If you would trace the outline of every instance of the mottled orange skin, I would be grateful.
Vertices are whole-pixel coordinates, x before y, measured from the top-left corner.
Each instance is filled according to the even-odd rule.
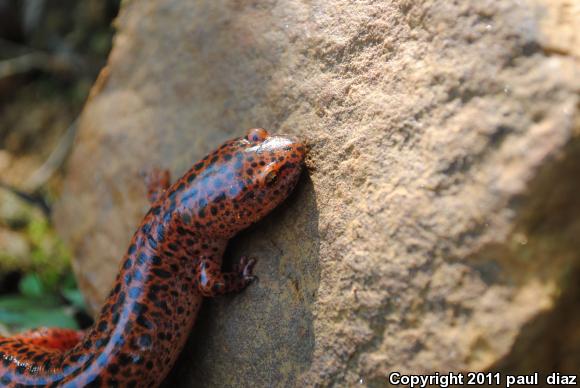
[[[0,337],[0,386],[131,387],[147,387],[158,386],[170,370],[182,348],[194,322],[203,298],[241,290],[251,283],[254,261],[242,258],[235,272],[221,272],[221,260],[228,240],[238,232],[261,218],[286,198],[295,185],[300,173],[304,155],[304,145],[293,139],[280,136],[270,136],[264,129],[252,129],[244,136],[227,142],[204,158],[175,183],[169,187],[169,177],[164,171],[151,175],[149,197],[154,202],[133,237],[129,248],[121,262],[121,268],[113,288],[93,326],[84,333],[60,329],[48,329],[9,338]]]

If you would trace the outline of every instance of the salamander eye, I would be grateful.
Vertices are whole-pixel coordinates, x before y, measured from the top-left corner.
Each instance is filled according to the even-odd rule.
[[[271,185],[275,183],[278,177],[276,171],[271,171],[269,172],[268,172],[265,178],[265,181],[267,185]]]
[[[267,136],[269,135],[267,131],[261,128],[254,128],[248,130],[246,135],[246,139],[250,141],[255,143],[260,142],[266,140]]]

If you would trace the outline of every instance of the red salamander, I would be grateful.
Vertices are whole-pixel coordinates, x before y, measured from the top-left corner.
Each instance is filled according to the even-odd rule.
[[[0,386],[9,387],[43,386],[84,387],[157,387],[170,371],[190,332],[203,298],[242,290],[252,282],[254,261],[242,257],[234,272],[221,272],[222,255],[229,239],[243,229],[262,218],[285,199],[293,189],[301,172],[305,151],[303,144],[290,137],[269,135],[264,129],[250,129],[245,136],[228,141],[197,163],[173,185],[169,185],[169,175],[166,171],[152,174],[149,184],[149,195],[152,205],[132,238],[128,249],[121,261],[120,270],[113,287],[93,326],[84,332],[61,329],[42,329],[7,338],[0,336]]]

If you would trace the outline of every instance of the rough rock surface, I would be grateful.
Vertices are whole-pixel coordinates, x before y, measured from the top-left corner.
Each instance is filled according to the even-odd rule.
[[[231,258],[244,254],[260,258],[256,271],[261,280],[241,294],[209,301],[170,381],[173,386],[241,386],[350,385],[385,386],[388,371],[535,370],[578,372],[580,361],[579,300],[580,158],[578,6],[572,1],[348,1],[235,1],[192,2],[159,0],[124,2],[112,53],[85,109],[80,132],[56,216],[57,225],[75,249],[77,274],[93,306],[104,298],[133,229],[148,207],[140,173],[156,166],[170,168],[176,175],[224,140],[256,126],[303,136],[311,146],[306,173],[295,195],[266,220],[240,236],[232,243]]]

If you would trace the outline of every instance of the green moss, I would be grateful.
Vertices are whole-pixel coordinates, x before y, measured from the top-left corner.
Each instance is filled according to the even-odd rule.
[[[27,230],[27,234],[31,245],[31,263],[32,269],[49,289],[54,289],[65,272],[67,272],[70,266],[70,254],[68,250],[50,226],[47,220],[37,219],[29,223]]]

